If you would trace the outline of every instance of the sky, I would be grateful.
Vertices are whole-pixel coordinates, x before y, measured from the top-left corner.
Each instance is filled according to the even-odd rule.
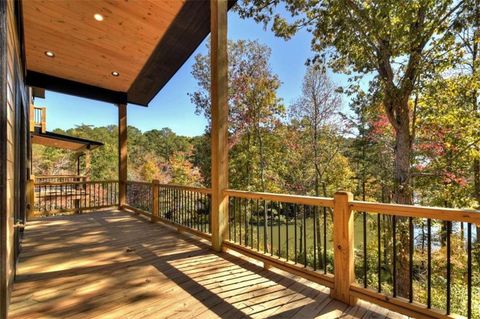
[[[167,84],[150,103],[148,108],[134,105],[128,105],[128,125],[132,125],[143,131],[168,127],[180,135],[193,136],[202,134],[207,123],[202,115],[195,115],[195,108],[187,94],[196,90],[196,82],[191,73],[195,55],[200,53],[207,54],[206,42],[207,38]],[[252,20],[243,20],[234,12],[229,12],[228,23],[228,36],[229,40],[245,39],[258,41],[269,46],[272,52],[270,62],[272,71],[279,76],[282,83],[277,95],[288,105],[300,96],[302,81],[306,68],[305,64],[306,60],[314,55],[310,49],[311,35],[305,31],[301,31],[288,41],[276,37],[269,29],[264,30],[263,25],[257,23]],[[47,91],[45,99],[35,99],[35,105],[47,106],[47,129],[52,130],[56,128],[67,129],[82,124],[101,126],[117,124],[117,109],[115,105]],[[332,75],[333,81],[337,83],[342,81],[343,77],[339,75]]]

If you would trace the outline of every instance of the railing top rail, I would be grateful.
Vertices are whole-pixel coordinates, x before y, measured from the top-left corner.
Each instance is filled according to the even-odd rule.
[[[175,188],[189,191],[193,191],[207,194],[211,194],[211,189],[207,188],[197,187],[187,186],[175,184],[155,184],[160,187],[164,187]],[[134,184],[147,185],[151,186],[153,182],[137,181],[133,181],[129,180],[131,181],[127,181],[127,184]]]
[[[333,208],[334,204],[333,198],[318,197],[312,196],[294,195],[280,194],[260,192],[254,192],[234,190],[228,189],[224,193],[229,196],[251,199],[268,200],[288,203],[308,205],[329,207]]]
[[[118,183],[118,180],[100,180],[96,181],[72,181],[52,182],[35,182],[35,186],[46,186],[65,185],[78,185],[89,184],[108,183]]]
[[[35,178],[62,178],[75,177],[82,178],[87,176],[81,175],[35,175]]]
[[[480,225],[480,210],[474,210],[450,208],[432,207],[408,205],[379,203],[360,201],[352,201],[350,204],[350,208],[355,211],[376,213],[407,217],[422,218],[458,222],[465,222]]]
[[[198,192],[207,194],[211,194],[211,189],[207,188],[198,187],[186,186],[174,184],[158,184],[159,187],[168,187],[182,189],[184,190]]]

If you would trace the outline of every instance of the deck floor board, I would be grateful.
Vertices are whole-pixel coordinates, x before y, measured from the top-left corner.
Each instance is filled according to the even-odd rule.
[[[165,226],[150,223],[141,217],[124,212],[98,212],[80,215],[49,217],[29,223],[26,230],[9,311],[9,318],[72,318],[76,319],[97,318],[290,318],[407,318],[363,301],[353,308],[329,298],[329,289],[299,277],[277,270],[267,270],[243,257],[226,253],[215,253],[209,247],[208,242],[184,234],[180,234]]]

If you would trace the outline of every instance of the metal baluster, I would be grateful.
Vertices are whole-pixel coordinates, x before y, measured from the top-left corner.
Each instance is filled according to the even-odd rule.
[[[270,253],[272,257],[273,255],[273,225],[274,221],[273,216],[273,208],[272,201],[269,201],[270,211],[270,215],[269,219],[270,223]]]
[[[294,260],[295,264],[296,264],[298,260],[297,243],[298,242],[297,235],[297,206],[296,204],[293,206],[294,210]],[[287,237],[288,239],[288,236]]]
[[[468,222],[467,229],[467,283],[467,318],[470,319],[472,318],[472,224]]]
[[[377,215],[377,235],[378,255],[378,263],[377,267],[378,275],[378,292],[381,293],[382,291],[382,277],[381,258],[381,215],[379,212]]]
[[[209,210],[208,211],[209,229],[209,233],[211,233],[211,195],[207,195],[208,201],[208,206]]]
[[[413,263],[414,243],[414,235],[413,218],[409,216],[409,303],[413,302]]]
[[[286,212],[287,214],[285,215],[286,223],[286,259],[288,262],[289,258],[289,238],[288,221],[289,209],[287,209]],[[287,207],[289,207],[288,205]]]
[[[306,222],[307,206],[305,205],[304,204],[303,222],[303,241],[304,259],[304,265],[306,268],[307,264],[307,250],[306,231]]]
[[[244,227],[245,232],[244,245],[247,246],[248,246],[249,242],[247,240],[249,232],[248,225],[248,199],[245,199],[244,216],[245,214]]]
[[[261,250],[260,249],[260,242],[259,219],[259,202],[257,198],[256,203],[256,228],[257,246],[257,251]]]
[[[232,197],[233,203],[233,240],[236,244],[237,240],[237,239],[236,232],[237,234],[236,227],[237,220],[236,218],[237,200],[235,197]]]
[[[243,224],[242,217],[242,200],[241,198],[237,198],[239,209],[239,241],[240,245],[242,245],[242,241],[244,241],[242,235],[242,222]]]
[[[393,296],[396,297],[397,295],[396,275],[396,249],[396,217],[394,214],[392,217],[392,229],[393,249]]]
[[[451,242],[452,222],[448,220],[447,225],[447,248],[446,246],[447,252],[447,284],[446,299],[447,297],[446,314],[448,315],[450,314],[451,306],[451,253]]]
[[[198,230],[198,226],[196,220],[196,216],[193,207],[193,197],[195,193],[196,192],[190,191],[189,194],[189,207],[192,223],[192,228]]]
[[[326,275],[327,271],[327,211],[326,207],[324,207],[323,212],[323,220],[324,218],[323,226],[324,230],[323,234],[324,248],[323,252],[324,264],[324,272]]]
[[[231,241],[232,237],[232,215],[234,215],[233,208],[234,207],[233,202],[231,197],[229,197],[228,202],[229,207],[228,212],[228,240]]]
[[[428,219],[427,222],[427,308],[431,308],[432,301],[431,298],[431,291],[432,285],[431,286],[432,265],[431,259],[432,255],[432,251],[431,232],[431,219]]]
[[[263,204],[264,216],[263,215],[264,223],[264,253],[267,253],[268,251],[267,240],[268,242],[267,235],[268,224],[267,221],[267,209],[266,202],[267,201],[263,200]]]
[[[59,210],[58,209],[58,185],[56,185],[55,188],[55,209]]]
[[[253,199],[251,199],[250,202],[250,234],[250,248],[254,249],[253,248],[253,219],[252,221],[253,213]]]
[[[281,225],[280,212],[278,212],[278,239],[277,243],[278,249],[278,257],[281,257]]]
[[[363,281],[364,281],[363,285],[366,289],[368,285],[367,278],[368,274],[367,245],[367,213],[363,211],[363,260],[364,276]]]
[[[313,253],[313,268],[315,272],[317,269],[317,239],[316,226],[317,214],[318,206],[315,206],[313,210]]]

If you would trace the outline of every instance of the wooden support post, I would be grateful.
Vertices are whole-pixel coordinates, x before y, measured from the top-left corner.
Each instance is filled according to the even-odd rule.
[[[41,132],[44,133],[46,132],[46,107],[42,107],[41,116]]]
[[[119,198],[119,208],[121,209],[126,203],[126,193],[127,171],[127,104],[119,104],[118,107],[118,162]]]
[[[91,170],[91,153],[88,149],[84,154],[85,166],[85,170],[84,177],[85,175],[85,180],[88,181],[90,180]],[[79,175],[81,175],[80,173]]]
[[[29,131],[32,132],[35,130],[35,126],[34,109],[34,105],[32,104],[30,104],[29,113]]]
[[[350,305],[356,304],[356,299],[350,295],[350,285],[355,281],[354,266],[354,215],[350,207],[350,203],[353,199],[352,193],[348,192],[336,192],[334,198],[333,230],[334,238],[334,268],[335,284],[332,293],[332,297]]]
[[[160,216],[159,211],[159,180],[154,179],[152,182],[152,203],[151,222],[153,222],[157,221],[159,216]]]
[[[84,154],[80,153],[77,153],[77,159],[76,157],[77,165],[77,176],[80,176],[81,175],[80,162],[80,157]]]
[[[34,215],[34,211],[35,207],[34,208],[35,200],[35,177],[32,175],[27,181],[27,221],[29,221],[33,219]]]
[[[212,196],[211,219],[212,245],[213,249],[217,251],[221,251],[223,242],[228,232],[228,196],[225,196],[224,192],[228,187],[228,106],[227,102],[228,96],[228,77],[227,46],[227,0],[211,0],[211,84],[211,166]]]

